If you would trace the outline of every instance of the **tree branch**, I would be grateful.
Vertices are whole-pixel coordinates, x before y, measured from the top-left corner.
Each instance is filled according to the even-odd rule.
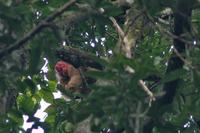
[[[12,45],[6,48],[1,50],[0,53],[0,58],[1,58],[17,49],[24,45],[26,42],[32,38],[46,26],[46,24],[52,21],[57,17],[61,15],[64,11],[72,5],[76,3],[75,2],[78,0],[71,0],[68,2],[60,8],[55,11],[55,12],[50,15],[45,19],[42,21],[34,28],[29,32],[25,34],[22,38]]]
[[[149,103],[151,106],[151,102],[156,100],[154,95],[148,88],[145,84],[143,80],[139,80],[138,82],[139,84],[149,97],[150,99],[150,103]]]
[[[140,131],[140,125],[141,121],[140,123],[141,118],[139,116],[141,113],[142,104],[141,101],[139,101],[137,107],[136,111],[137,117],[135,118],[135,122],[134,133],[139,133]]]
[[[80,50],[74,48],[68,47],[63,47],[65,48],[58,49],[56,55],[57,53],[58,58],[59,58],[74,65],[77,68],[82,66],[85,67],[90,67],[95,68],[99,70],[103,70],[104,68],[98,61],[99,59],[95,55],[80,51]]]
[[[194,69],[194,66],[191,65],[191,62],[187,61],[189,60],[183,59],[185,58],[181,56],[181,55],[176,48],[173,48],[174,53],[183,61],[185,65],[187,65],[190,69]]]
[[[114,17],[110,17],[108,18],[112,21],[113,25],[117,31],[118,34],[121,39],[123,40],[125,36],[125,33],[124,32],[117,22]]]

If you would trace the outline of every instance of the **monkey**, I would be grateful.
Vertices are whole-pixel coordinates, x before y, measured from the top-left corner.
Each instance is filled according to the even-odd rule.
[[[79,89],[83,83],[83,79],[82,79],[80,71],[72,65],[64,61],[58,61],[56,64],[54,69],[55,69],[56,76],[58,83],[59,83],[66,89],[68,89],[74,91],[80,90]]]

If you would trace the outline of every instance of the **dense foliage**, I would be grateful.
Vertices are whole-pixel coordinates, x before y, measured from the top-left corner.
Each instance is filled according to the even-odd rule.
[[[42,128],[45,133],[76,133],[80,132],[84,133],[95,132],[127,133],[131,132],[140,133],[140,132],[147,133],[195,133],[200,132],[200,115],[199,111],[200,101],[200,62],[199,64],[200,52],[199,36],[200,28],[200,2],[196,0],[128,0],[89,0],[0,0],[0,7],[0,116],[0,132],[10,133],[25,132],[32,132],[33,129]],[[89,76],[96,79],[96,83],[86,86],[92,90],[88,95],[64,91],[62,87],[57,86],[54,68],[55,63],[62,57],[58,55],[58,50],[72,48],[84,55],[91,55],[91,58],[103,66],[103,70],[94,71],[85,73],[85,76]],[[41,106],[41,99],[51,104],[44,110],[48,115],[44,121],[34,115]],[[23,116],[28,116],[27,122],[33,122],[33,126],[25,131],[22,126],[24,122]],[[146,90],[139,84],[139,80],[143,80],[148,88],[154,95],[156,99],[155,102]],[[62,97],[55,99],[53,94],[59,90],[62,90],[62,94],[69,97],[70,101]],[[77,63],[76,58],[72,55],[64,55],[73,61]],[[83,62],[88,59],[79,58],[78,63]],[[75,97],[82,97],[78,99]]]

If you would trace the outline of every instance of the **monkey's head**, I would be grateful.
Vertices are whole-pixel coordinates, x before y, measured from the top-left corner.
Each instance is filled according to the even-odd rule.
[[[69,64],[67,62],[63,61],[58,61],[55,66],[55,71],[62,77],[68,77]]]

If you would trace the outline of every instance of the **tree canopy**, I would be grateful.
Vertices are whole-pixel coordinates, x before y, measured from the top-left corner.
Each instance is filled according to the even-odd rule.
[[[45,133],[134,133],[196,133],[200,132],[200,115],[199,111],[200,103],[200,41],[200,4],[199,0],[58,0],[0,0],[0,7],[0,117],[0,132],[11,133],[15,133],[31,132],[35,129],[42,128]],[[57,84],[54,68],[54,66],[58,60],[63,60],[72,64],[78,69],[83,68],[92,68],[92,70],[81,73],[86,87],[90,89],[90,94],[84,94],[67,90]],[[50,104],[45,110],[47,116],[43,121],[34,115],[41,107],[41,99]],[[32,126],[26,130],[22,126],[25,121],[27,122],[33,122]],[[54,98],[54,93],[59,91],[63,94],[61,98]],[[93,84],[87,84],[86,77],[90,77]],[[26,121],[23,116],[29,117]]]

